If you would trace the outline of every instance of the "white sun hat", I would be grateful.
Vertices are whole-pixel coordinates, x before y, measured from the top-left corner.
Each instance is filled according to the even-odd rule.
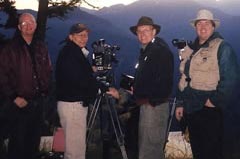
[[[214,19],[213,14],[213,13],[208,10],[204,9],[198,11],[196,19],[191,20],[190,22],[191,26],[193,26],[195,29],[195,25],[196,21],[201,20],[210,20],[214,22],[215,26],[215,28],[218,28],[220,24],[220,23],[219,19]]]

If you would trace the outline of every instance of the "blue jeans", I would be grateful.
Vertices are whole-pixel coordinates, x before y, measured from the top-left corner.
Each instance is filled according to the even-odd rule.
[[[168,102],[160,104],[160,105],[153,107],[149,105],[141,105],[140,109],[139,124],[139,159],[164,159],[164,153],[163,149],[165,141],[167,127],[168,123],[169,113],[169,104]]]

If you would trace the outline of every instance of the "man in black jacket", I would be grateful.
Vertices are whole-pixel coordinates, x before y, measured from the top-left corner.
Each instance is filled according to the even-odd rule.
[[[135,80],[133,87],[133,94],[136,100],[137,104],[141,106],[140,108],[139,123],[139,159],[165,159],[163,150],[165,139],[168,120],[169,114],[169,106],[168,99],[171,95],[173,82],[173,68],[174,70],[173,56],[167,44],[160,38],[155,36],[160,32],[160,25],[154,24],[152,18],[143,16],[139,20],[136,26],[129,27],[131,32],[136,35],[141,45],[141,50],[138,62],[136,66]]]
[[[67,42],[61,50],[57,60],[56,69],[56,82],[57,98],[58,102],[57,106],[61,124],[64,130],[65,138],[65,150],[64,159],[85,159],[86,141],[85,143],[86,133],[86,123],[88,108],[88,104],[94,100],[97,93],[97,82],[93,75],[93,71],[91,66],[87,58],[88,52],[86,45],[88,41],[88,37],[89,29],[83,24],[74,24],[70,29]]]

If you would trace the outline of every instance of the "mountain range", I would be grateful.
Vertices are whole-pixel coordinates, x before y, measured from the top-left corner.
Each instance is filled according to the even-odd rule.
[[[52,54],[53,62],[59,52],[56,51],[60,48],[57,41],[64,39],[71,24],[77,22],[87,23],[91,30],[89,42],[89,48],[91,51],[91,43],[102,38],[106,40],[106,43],[119,45],[121,49],[116,53],[119,60],[118,66],[116,69],[117,74],[123,73],[134,74],[134,66],[138,57],[139,47],[136,36],[129,31],[129,27],[137,24],[138,19],[143,15],[152,17],[155,23],[161,25],[161,31],[159,36],[165,39],[171,48],[175,58],[176,66],[179,60],[178,61],[177,49],[173,47],[171,43],[172,39],[177,38],[188,40],[194,40],[195,36],[195,31],[189,24],[190,20],[195,18],[198,10],[205,8],[211,10],[214,14],[215,18],[220,19],[221,23],[220,28],[217,29],[225,39],[227,41],[232,45],[238,56],[240,62],[240,46],[238,40],[240,36],[239,30],[240,26],[240,16],[233,16],[213,7],[208,7],[198,2],[190,0],[183,0],[179,1],[173,0],[140,0],[128,5],[124,5],[120,4],[109,7],[106,7],[96,11],[82,8],[78,8],[68,14],[65,20],[53,19],[49,19],[48,23],[49,29],[47,33],[47,39],[49,46],[54,48]]]
[[[149,16],[153,19],[155,23],[161,25],[161,30],[158,36],[162,37],[169,45],[174,55],[175,61],[175,68],[177,69],[179,60],[177,50],[171,43],[172,39],[179,38],[187,40],[194,40],[195,36],[195,31],[189,24],[190,20],[195,18],[198,10],[203,8],[210,9],[214,14],[215,17],[221,20],[220,28],[217,29],[225,39],[227,41],[232,45],[237,54],[239,62],[240,60],[240,46],[238,41],[240,38],[239,27],[240,29],[240,16],[233,16],[213,7],[207,7],[201,3],[191,0],[140,0],[128,5],[124,5],[120,4],[109,7],[106,7],[99,10],[91,10],[84,8],[77,8],[70,12],[63,18],[52,18],[48,19],[46,37],[46,41],[49,47],[50,55],[54,65],[59,51],[62,46],[61,42],[65,39],[68,33],[70,26],[75,23],[85,23],[91,30],[89,38],[88,48],[92,53],[91,43],[100,39],[104,39],[107,44],[120,46],[120,50],[116,52],[116,57],[119,61],[117,65],[114,69],[116,72],[116,78],[119,79],[121,73],[133,75],[135,70],[134,69],[138,56],[140,46],[135,35],[130,32],[129,27],[137,24],[138,19],[142,16]],[[30,10],[21,10],[18,12],[24,12],[26,11],[31,12],[35,15],[38,14],[34,11]],[[14,31],[2,30],[3,33],[8,34]],[[6,19],[1,12],[1,21]]]
[[[201,3],[191,0],[140,0],[128,5],[124,5],[120,4],[109,7],[106,7],[99,10],[91,10],[84,8],[77,8],[70,12],[63,18],[52,18],[48,19],[46,37],[46,41],[48,44],[52,62],[54,65],[59,51],[62,46],[60,43],[66,38],[70,26],[75,23],[85,23],[91,29],[88,46],[90,52],[92,52],[91,43],[100,39],[104,39],[107,44],[120,46],[120,50],[116,52],[116,57],[119,62],[115,68],[117,79],[119,79],[121,73],[124,73],[132,75],[134,74],[134,67],[136,63],[140,47],[136,37],[130,32],[129,27],[137,24],[138,19],[142,16],[149,16],[153,19],[155,23],[161,25],[161,30],[158,36],[162,37],[169,45],[175,57],[176,69],[177,70],[179,60],[178,59],[177,49],[171,44],[172,39],[179,38],[187,40],[194,40],[195,36],[195,31],[189,24],[190,20],[195,18],[198,10],[203,8],[210,9],[214,14],[215,18],[221,19],[220,29],[217,29],[225,39],[227,41],[232,45],[237,54],[239,62],[240,60],[240,46],[238,40],[240,36],[239,30],[240,26],[240,16],[233,16],[213,7],[207,7]],[[38,14],[34,11],[30,10],[21,10],[18,12],[24,12],[26,11],[31,12],[35,15]],[[1,31],[9,36],[9,34],[14,31],[5,30]],[[1,21],[6,19],[1,12]]]
[[[240,7],[240,1],[238,0],[194,0],[205,6],[211,6],[209,7],[217,8],[228,14],[238,16],[240,16],[239,5]]]
[[[88,25],[91,31],[90,34],[88,47],[91,52],[91,43],[99,39],[105,39],[106,43],[113,45],[118,45],[121,49],[116,53],[119,60],[117,71],[133,74],[135,65],[139,50],[139,45],[136,36],[129,31],[129,27],[137,24],[138,19],[142,16],[150,16],[157,24],[161,25],[161,31],[159,36],[165,39],[171,48],[177,60],[177,51],[171,44],[172,39],[177,38],[188,40],[194,40],[195,36],[194,29],[189,25],[189,21],[195,18],[198,10],[204,8],[210,9],[214,14],[216,18],[220,19],[221,23],[220,27],[218,30],[225,39],[227,41],[232,45],[238,56],[240,62],[240,46],[238,40],[240,36],[239,30],[240,26],[240,16],[233,16],[215,8],[217,6],[209,7],[196,1],[190,0],[140,0],[128,5],[123,5],[121,4],[103,8],[96,11],[83,8],[77,8],[73,11],[69,12],[63,19],[55,18],[48,19],[46,38],[46,42],[48,43],[51,57],[54,64],[61,46],[59,43],[64,40],[68,33],[70,26],[74,23],[80,22]],[[4,30],[5,34],[9,34],[9,30]],[[36,15],[36,11],[32,11]],[[1,21],[5,19],[1,17]]]

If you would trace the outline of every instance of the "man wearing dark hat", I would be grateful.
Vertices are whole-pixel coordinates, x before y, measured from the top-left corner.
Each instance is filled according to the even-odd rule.
[[[133,87],[133,94],[135,98],[138,105],[140,105],[139,126],[139,159],[165,159],[163,150],[165,139],[167,126],[169,114],[169,105],[168,100],[171,94],[173,83],[173,56],[167,44],[160,38],[155,36],[160,32],[160,26],[154,23],[150,17],[143,16],[139,20],[136,26],[130,27],[130,31],[135,35],[136,35],[141,45],[141,49],[139,59],[137,65],[136,64],[135,81]]]
[[[56,89],[58,104],[57,102],[58,113],[60,118],[60,122],[64,130],[65,138],[65,148],[64,159],[85,159],[86,143],[86,123],[88,108],[88,104],[94,100],[97,93],[97,83],[93,75],[93,71],[91,66],[88,60],[87,61],[88,50],[86,49],[86,45],[88,41],[88,36],[89,30],[84,24],[78,23],[71,27],[69,32],[68,39],[65,45],[61,50],[58,57],[56,65]]]
[[[197,18],[189,22],[193,26],[196,31],[197,37],[192,46],[186,46],[181,53],[182,58],[180,65],[180,69],[181,77],[179,82],[177,99],[182,102],[176,109],[176,117],[179,121],[184,115],[189,131],[190,141],[194,159],[222,159],[223,119],[225,118],[224,113],[228,108],[226,107],[231,100],[231,96],[233,96],[234,88],[239,81],[239,68],[236,55],[231,47],[221,36],[215,29],[219,26],[220,23],[218,19],[214,19],[212,12],[208,10],[202,9],[197,14]]]

